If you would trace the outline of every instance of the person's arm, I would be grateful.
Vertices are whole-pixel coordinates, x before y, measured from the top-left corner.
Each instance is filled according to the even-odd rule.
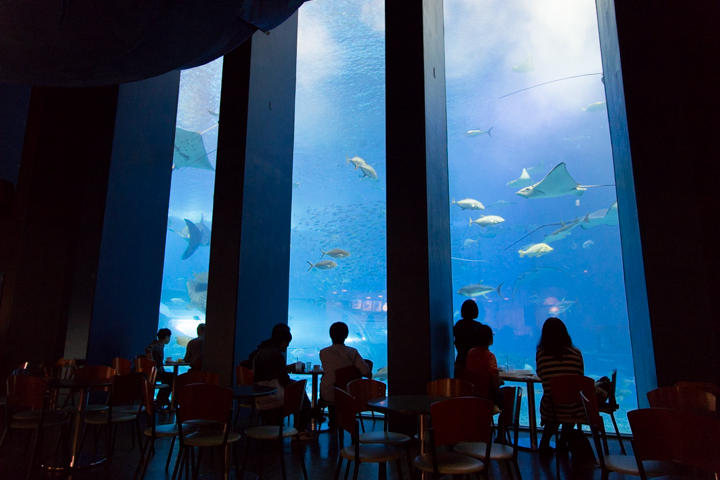
[[[276,372],[277,379],[280,384],[284,387],[293,382],[288,375],[288,366],[285,365],[285,358],[282,354],[278,352],[277,356],[274,360],[277,365]]]
[[[365,378],[371,378],[372,376],[371,368],[357,351],[356,350],[355,360],[354,364]]]
[[[499,386],[504,384],[504,381],[500,378],[499,374],[499,370],[497,364],[496,357],[491,351],[488,362],[488,372],[490,376],[493,387],[499,388]]]

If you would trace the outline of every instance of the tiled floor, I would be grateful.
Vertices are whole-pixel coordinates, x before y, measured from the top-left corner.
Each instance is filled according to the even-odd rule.
[[[78,480],[97,479],[132,480],[141,450],[131,447],[129,428],[119,427],[115,457],[108,469],[103,466],[77,471],[73,478]],[[337,461],[337,449],[334,435],[322,433],[317,442],[302,442],[302,448],[306,461],[309,479],[332,479]],[[0,480],[24,479],[29,455],[25,455],[27,433],[21,431],[22,435],[11,436],[0,452]],[[555,479],[555,459],[541,461],[537,454],[522,451],[518,456],[523,480]],[[145,478],[150,480],[170,480],[172,473],[172,463],[168,474],[164,469],[170,441],[162,439],[156,442],[156,453],[151,461]],[[217,450],[203,455],[200,475],[203,480],[222,479],[222,453]],[[566,460],[562,464],[562,479],[600,479],[600,468],[584,467],[572,468]],[[289,479],[303,479],[297,452],[297,445],[286,440],[284,451]],[[281,478],[277,447],[265,448],[264,457],[265,469],[263,478],[274,480]],[[255,479],[259,461],[259,451],[251,445],[250,454],[244,480]],[[360,479],[378,479],[378,465],[364,464],[360,468]],[[44,458],[53,451],[57,443],[57,434],[49,433],[43,447]],[[509,478],[504,467],[493,462],[490,471],[490,479]],[[65,478],[66,476],[37,471],[31,478]],[[394,465],[388,465],[388,479],[398,479]],[[611,453],[619,453],[617,443],[611,440]],[[403,462],[403,478],[410,478],[405,460]],[[612,473],[611,479],[622,480],[624,476]],[[88,439],[85,451],[90,451],[92,443]],[[383,424],[379,420],[373,428],[381,429]],[[239,451],[244,449],[244,440],[240,440]],[[366,421],[366,427],[372,427],[372,421]],[[99,447],[101,451],[104,447],[102,440]],[[173,456],[173,463],[176,456],[177,447]],[[231,471],[231,479],[236,475]]]

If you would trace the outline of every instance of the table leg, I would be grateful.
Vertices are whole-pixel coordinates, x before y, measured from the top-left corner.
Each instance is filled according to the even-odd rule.
[[[88,390],[84,388],[80,388],[80,396],[78,404],[78,410],[76,414],[75,428],[71,448],[70,469],[72,470],[76,466],[79,455],[79,442],[83,425],[84,425],[84,414],[88,398]]]
[[[319,373],[316,372],[312,372],[312,378],[311,407],[314,409],[318,401],[318,379]],[[313,432],[319,430],[319,426],[316,424],[316,420],[313,415],[311,419],[311,428]]]
[[[174,375],[172,380],[171,389],[171,403],[170,410],[171,412],[175,412],[176,408],[175,393],[175,379],[178,375],[179,371],[179,365],[174,365],[173,367],[173,371]]]
[[[427,429],[427,416],[424,414],[420,414],[418,417],[418,434],[420,446],[419,447],[419,454],[422,455],[426,453]],[[431,478],[431,474],[425,472],[421,472],[421,479],[426,479]]]
[[[528,406],[529,410],[529,429],[531,450],[537,450],[538,447],[537,442],[537,431],[536,410],[535,397],[534,386],[534,382],[528,380],[527,385]]]

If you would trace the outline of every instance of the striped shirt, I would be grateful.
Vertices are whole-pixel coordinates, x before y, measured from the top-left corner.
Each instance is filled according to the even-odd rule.
[[[577,419],[585,419],[585,412],[582,404],[552,405],[552,393],[550,387],[550,378],[565,375],[584,375],[584,362],[580,350],[574,347],[566,347],[562,357],[557,357],[546,354],[543,349],[538,349],[536,356],[536,370],[538,377],[542,380],[543,394],[540,407],[540,411],[543,425],[548,421],[556,421],[555,417],[562,423],[578,423]]]

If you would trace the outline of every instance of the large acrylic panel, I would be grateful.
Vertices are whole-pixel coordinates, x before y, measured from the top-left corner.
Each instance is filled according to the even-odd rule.
[[[170,343],[165,348],[165,356],[183,357],[188,341],[196,336],[196,326],[205,320],[213,202],[219,112],[223,58],[221,58],[202,66],[183,71],[181,77],[178,104],[171,189],[158,328],[170,328],[172,335]]]
[[[289,323],[294,338],[288,350],[288,360],[319,363],[318,351],[331,343],[328,331],[332,323],[342,321],[348,325],[350,334],[345,344],[358,349],[362,357],[374,361],[374,372],[383,380],[387,358],[385,183],[384,7],[383,1],[353,0],[340,2],[317,0],[303,5],[299,11],[297,77],[289,301]]]
[[[594,0],[519,0],[511,2],[495,0],[445,0],[445,29],[450,191],[454,201],[451,206],[452,256],[455,321],[463,301],[473,297],[480,309],[480,321],[491,326],[496,334],[492,348],[500,364],[534,371],[536,347],[545,318],[555,315],[564,321],[575,344],[583,351],[586,375],[598,378],[618,369],[617,399],[620,403],[619,422],[623,431],[629,431],[625,413],[637,405],[628,323],[615,192],[613,163],[606,108],[595,6]],[[550,172],[554,173],[527,198],[516,193],[544,179]],[[479,201],[484,209],[468,201],[464,197]],[[589,187],[573,190],[576,182]],[[537,405],[542,394],[537,391]]]

